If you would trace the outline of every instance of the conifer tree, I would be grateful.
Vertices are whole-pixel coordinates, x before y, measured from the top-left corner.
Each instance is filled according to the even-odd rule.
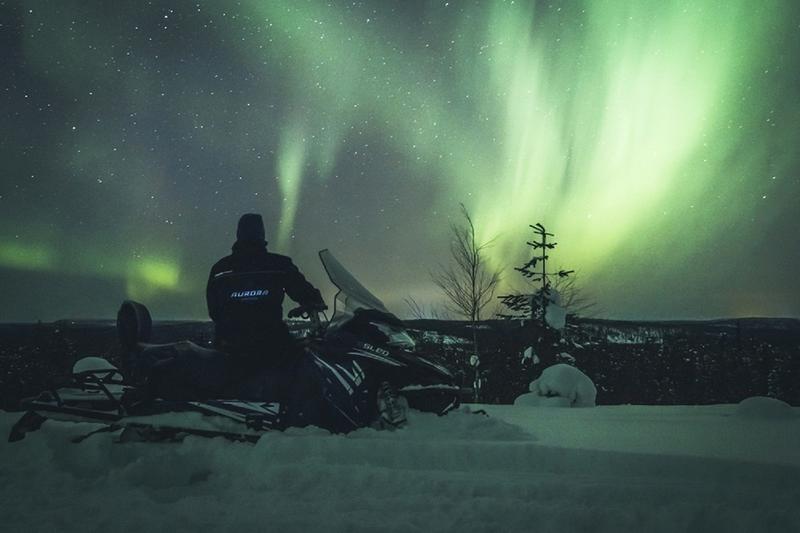
[[[554,237],[554,233],[549,233],[541,223],[530,226],[536,235],[533,240],[525,243],[532,248],[532,258],[519,267],[514,268],[530,283],[539,284],[538,288],[530,294],[512,294],[500,296],[501,302],[511,312],[498,315],[505,318],[540,319],[543,326],[547,328],[546,317],[546,311],[551,293],[553,283],[552,278],[565,279],[575,271],[559,269],[553,272],[547,271],[547,264],[550,257],[549,252],[557,246],[557,242],[552,242],[547,238]]]

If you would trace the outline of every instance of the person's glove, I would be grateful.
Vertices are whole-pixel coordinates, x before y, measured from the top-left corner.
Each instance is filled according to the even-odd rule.
[[[289,318],[308,318],[310,313],[319,312],[323,311],[327,309],[327,305],[323,303],[307,305],[302,305],[294,309],[290,310],[287,314]]]

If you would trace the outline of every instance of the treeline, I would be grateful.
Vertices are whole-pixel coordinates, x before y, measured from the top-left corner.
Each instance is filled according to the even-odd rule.
[[[519,395],[527,391],[528,384],[548,366],[560,362],[573,364],[589,376],[598,388],[597,404],[650,404],[654,405],[736,403],[749,396],[761,395],[779,398],[791,404],[800,406],[800,327],[793,331],[761,329],[755,334],[730,335],[715,328],[708,332],[698,331],[694,328],[667,327],[659,334],[644,338],[639,335],[630,335],[631,340],[625,343],[625,332],[572,323],[562,335],[530,324],[522,326],[519,321],[488,321],[478,326],[479,365],[470,365],[472,330],[468,324],[439,322],[436,335],[418,333],[420,351],[429,354],[440,354],[456,371],[464,388],[475,388],[478,401],[493,403],[511,403]],[[426,329],[436,328],[436,321],[420,321]],[[523,357],[528,347],[529,356]]]
[[[462,321],[423,320],[410,322],[411,331],[418,341],[418,352],[441,358],[456,373],[460,383],[467,391],[464,399],[490,403],[512,403],[547,366],[559,362],[571,363],[589,376],[598,387],[597,404],[695,404],[736,403],[749,396],[762,395],[775,397],[800,407],[800,321],[772,324],[766,318],[764,322],[724,328],[717,325],[622,326],[618,324],[598,325],[597,320],[569,324],[562,335],[529,323],[525,325],[515,320],[483,321],[475,325]],[[56,324],[0,326],[0,410],[16,409],[21,398],[33,395],[69,376],[76,359],[89,355],[106,357],[119,366],[123,367],[114,325]],[[154,343],[189,339],[204,345],[211,339],[212,325],[207,322],[161,323],[154,328]],[[476,362],[472,346],[476,339],[480,348]]]

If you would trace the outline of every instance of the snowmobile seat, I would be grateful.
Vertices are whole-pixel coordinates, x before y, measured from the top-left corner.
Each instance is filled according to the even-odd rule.
[[[123,349],[130,352],[136,349],[139,344],[149,342],[152,331],[152,321],[151,316],[146,306],[132,300],[126,300],[122,304],[117,314],[116,327],[119,340]]]

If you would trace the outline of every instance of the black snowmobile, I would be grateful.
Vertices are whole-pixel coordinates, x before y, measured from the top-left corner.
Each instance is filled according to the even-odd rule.
[[[118,440],[179,440],[186,435],[221,436],[234,440],[255,441],[266,431],[314,425],[340,434],[363,427],[394,428],[404,425],[407,407],[442,415],[459,405],[459,389],[451,372],[438,362],[413,353],[414,343],[400,320],[393,315],[339,263],[327,249],[318,254],[331,281],[338,289],[330,322],[322,323],[317,312],[309,313],[299,307],[288,314],[308,319],[308,329],[290,363],[274,368],[251,367],[230,355],[185,341],[166,344],[149,344],[152,320],[146,306],[129,300],[123,303],[117,316],[117,328],[121,344],[130,354],[131,365],[122,371],[101,357],[87,357],[75,362],[70,385],[45,391],[20,403],[27,411],[13,427],[8,440],[21,440],[27,432],[38,429],[46,419],[103,423],[100,428],[73,440],[80,441],[97,432],[120,432]],[[237,379],[223,386],[205,387],[203,375],[226,373],[232,366],[238,369]]]

